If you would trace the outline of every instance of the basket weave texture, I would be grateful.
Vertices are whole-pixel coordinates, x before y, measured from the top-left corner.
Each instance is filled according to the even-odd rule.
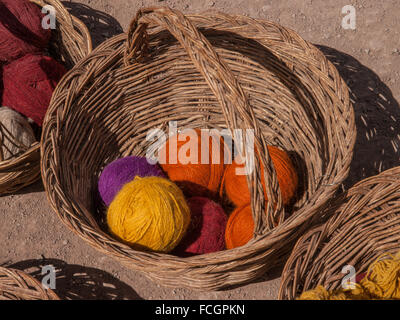
[[[53,36],[50,42],[50,46],[49,51],[52,56],[63,62],[67,68],[71,68],[78,61],[87,55],[92,49],[92,44],[89,32],[85,25],[78,19],[70,14],[64,7],[59,0],[30,0],[42,7],[49,5],[53,6],[56,11],[56,29],[52,32]],[[35,182],[40,178],[40,142],[33,145],[22,153],[8,160],[0,162],[0,194],[8,194],[17,192],[18,190]],[[10,136],[3,132],[0,136]],[[0,131],[4,129],[0,124]]]
[[[366,272],[369,265],[383,254],[387,253],[396,254],[400,249],[400,166],[364,180],[358,183],[345,194],[333,201],[330,207],[323,214],[330,217],[326,223],[315,227],[298,240],[284,268],[279,295],[279,299],[294,299],[299,297],[302,292],[313,289],[320,285],[329,290],[334,290],[339,288],[344,277],[348,273],[342,273],[342,269],[347,265],[354,267],[357,274]]]
[[[250,282],[275,266],[280,265],[298,238],[348,175],[355,138],[354,114],[349,98],[348,88],[333,65],[312,45],[292,31],[274,23],[218,13],[186,16],[179,12],[165,7],[141,9],[132,21],[128,33],[119,35],[105,42],[69,72],[57,88],[44,122],[41,169],[45,187],[50,203],[63,222],[86,241],[101,251],[114,257],[133,269],[142,271],[151,278],[165,285],[187,287],[204,290],[215,290]],[[253,129],[255,134],[255,146],[261,155],[261,162],[265,169],[265,177],[261,177],[258,160],[253,172],[248,178],[255,224],[254,239],[243,247],[216,253],[180,259],[172,255],[136,251],[111,237],[107,232],[104,222],[104,209],[99,208],[97,193],[98,177],[105,165],[117,158],[129,155],[145,155],[150,142],[145,140],[150,129],[160,129],[167,133],[169,121],[177,121],[179,128]],[[299,170],[301,189],[290,211],[283,207],[275,170],[268,154],[267,145],[276,145],[289,152]],[[266,207],[260,178],[265,179],[268,202]],[[281,223],[274,227],[276,220]]]
[[[0,300],[59,300],[58,296],[50,289],[45,289],[42,284],[32,277],[21,271],[13,269],[8,268],[0,267]]]

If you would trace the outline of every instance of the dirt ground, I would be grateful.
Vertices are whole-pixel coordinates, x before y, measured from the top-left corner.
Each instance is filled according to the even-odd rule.
[[[66,1],[65,5],[86,23],[93,35],[95,45],[127,28],[137,9],[143,6],[165,5],[188,12],[199,12],[207,10],[218,10],[228,13],[243,14],[251,17],[272,20],[297,31],[303,38],[317,45],[337,67],[351,89],[357,121],[358,137],[351,173],[344,187],[349,187],[361,179],[399,164],[400,141],[399,136],[400,120],[400,39],[399,28],[400,2],[396,0],[375,1],[370,0],[209,0],[86,0],[82,1]],[[67,229],[60,221],[47,202],[42,183],[37,183],[14,195],[0,197],[0,265],[9,265],[31,272],[41,280],[40,265],[53,264],[58,270],[56,291],[61,298],[80,299],[276,299],[279,282],[277,275],[266,275],[258,282],[228,291],[216,292],[200,292],[177,288],[165,288],[147,279],[141,274],[129,270],[110,258],[96,251]],[[356,30],[346,30],[342,28],[342,6],[352,4],[356,10]]]

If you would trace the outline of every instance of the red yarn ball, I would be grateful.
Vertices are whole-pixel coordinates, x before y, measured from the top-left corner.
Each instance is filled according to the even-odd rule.
[[[27,0],[0,0],[0,61],[10,62],[28,53],[41,53],[47,46],[51,36],[51,30],[42,28],[42,20],[44,16],[41,12],[40,8],[35,4]]]
[[[0,60],[0,105],[1,105],[3,93],[3,80],[2,82],[3,76],[3,66]]]
[[[359,283],[366,277],[367,273],[359,273],[361,274],[357,274],[356,277],[356,283]]]
[[[174,251],[174,254],[181,256],[189,256],[209,253],[221,251],[225,249],[225,230],[228,218],[221,206],[213,201],[203,197],[192,197],[187,202],[191,211],[191,223],[185,237],[183,239]]]
[[[7,106],[19,112],[27,117],[32,119],[35,123],[41,126],[52,96],[52,94],[58,82],[66,72],[65,67],[50,57],[39,55],[33,55],[29,54],[5,66],[3,72],[4,92],[3,90],[2,104]]]

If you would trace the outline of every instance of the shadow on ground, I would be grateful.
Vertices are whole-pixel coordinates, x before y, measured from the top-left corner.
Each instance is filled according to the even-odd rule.
[[[88,28],[92,37],[93,44],[93,48],[95,48],[104,41],[109,38],[115,35],[122,33],[123,29],[117,20],[113,17],[104,12],[94,9],[84,4],[71,2],[67,1],[62,1],[63,5],[76,17],[80,19]]]
[[[43,192],[45,191],[43,183],[41,179],[39,179],[39,180],[32,184],[20,190],[15,193],[17,195],[21,195],[33,193]]]
[[[61,299],[74,300],[141,300],[142,298],[130,287],[106,272],[93,268],[76,265],[68,264],[61,260],[53,259],[44,259],[40,260],[27,260],[8,266],[8,267],[24,271],[32,276],[41,282],[45,276],[49,274],[48,271],[42,276],[42,267],[52,265],[56,271],[56,289],[53,290]]]
[[[336,67],[351,91],[350,96],[354,107],[357,130],[357,138],[349,176],[343,185],[347,189],[362,179],[369,177],[396,166],[400,165],[400,108],[391,91],[380,79],[376,73],[362,64],[353,57],[329,47],[323,46],[317,46]]]

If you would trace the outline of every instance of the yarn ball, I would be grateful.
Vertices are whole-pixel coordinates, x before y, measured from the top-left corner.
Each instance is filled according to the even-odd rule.
[[[231,249],[242,246],[248,243],[252,239],[254,230],[254,223],[250,204],[237,208],[232,212],[228,220],[225,233],[225,243],[227,249]]]
[[[357,274],[356,277],[356,283],[359,283],[365,278],[366,274],[367,273],[359,273],[361,274]]]
[[[0,161],[8,160],[13,157],[17,156],[28,149],[36,140],[34,133],[30,125],[27,120],[21,115],[15,111],[7,107],[0,107]]]
[[[179,141],[179,134],[169,139],[166,143],[160,150],[159,154],[160,164],[162,168],[167,174],[170,179],[179,185],[188,197],[193,196],[211,196],[218,192],[222,177],[225,169],[224,160],[225,145],[222,137],[220,138],[219,145],[216,137],[212,135],[209,136],[208,143],[208,147],[201,144],[201,130],[196,129],[191,133],[189,133],[185,141]],[[208,164],[202,163],[202,157],[208,160]],[[190,159],[189,163],[185,163],[185,159]],[[204,152],[208,152],[208,155],[202,155]],[[176,141],[176,147],[174,147],[175,144],[171,141]]]
[[[130,156],[130,157],[121,158],[114,161],[109,164],[103,169],[98,182],[98,188],[101,198],[108,207],[116,195],[122,188],[127,183],[133,180],[137,176],[141,177],[152,176],[165,177],[165,175],[159,166],[150,164],[145,157]]]
[[[49,56],[38,55],[29,54],[4,66],[3,73],[3,92],[2,103],[31,119],[37,124],[41,126],[52,96],[52,94],[58,82],[66,72],[66,68]]]
[[[107,220],[111,233],[123,241],[137,249],[144,250],[150,250],[160,252],[171,252],[179,243],[185,234],[190,223],[190,210],[182,192],[175,184],[167,179],[159,177],[146,177],[142,178],[137,176],[133,181],[126,184],[117,195],[110,205],[107,214]]]
[[[174,251],[175,254],[179,256],[189,256],[209,253],[221,251],[225,249],[225,230],[228,218],[221,206],[215,202],[207,198],[201,197],[193,197],[188,200],[188,203],[191,214],[191,222],[186,235],[178,246]]]
[[[29,53],[40,53],[46,48],[51,36],[51,30],[42,28],[42,20],[44,16],[38,6],[28,0],[0,0],[0,61],[10,62]]]
[[[286,152],[274,146],[268,146],[270,156],[275,168],[284,204],[287,205],[295,195],[298,184],[298,176],[290,158]],[[245,164],[238,164],[241,156],[237,156],[232,164],[227,165],[223,179],[223,188],[228,198],[238,207],[240,207],[250,203],[250,193],[248,187],[246,175],[238,175],[235,169],[240,168],[244,169]],[[264,170],[261,165],[261,180],[264,190],[266,201],[265,182],[263,178]]]

